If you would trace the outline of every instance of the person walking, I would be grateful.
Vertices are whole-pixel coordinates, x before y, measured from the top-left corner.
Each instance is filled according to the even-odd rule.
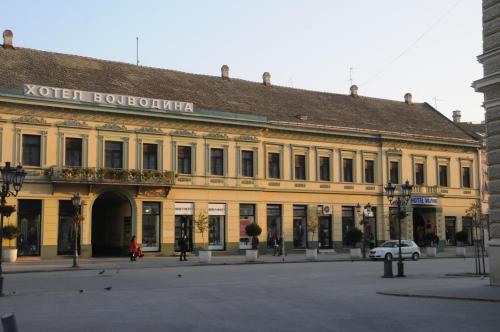
[[[274,233],[273,238],[273,245],[274,251],[273,256],[275,256],[279,254],[279,239],[276,233],[275,235]]]
[[[136,240],[136,236],[134,235],[131,240],[130,247],[130,260],[132,261],[136,261],[136,258],[139,257],[143,257],[144,255],[142,252],[142,251],[141,247],[138,247],[137,244]]]
[[[182,235],[180,239],[179,238],[180,256],[180,261],[187,261],[186,255],[188,244],[188,239],[186,235]]]

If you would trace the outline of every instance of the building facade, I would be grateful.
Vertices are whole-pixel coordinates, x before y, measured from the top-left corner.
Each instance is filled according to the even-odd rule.
[[[6,222],[19,225],[22,234],[18,241],[19,255],[53,257],[71,254],[75,235],[71,231],[72,215],[71,196],[78,191],[84,200],[82,232],[78,236],[81,253],[86,256],[120,255],[127,252],[131,236],[136,235],[145,252],[154,255],[172,255],[179,249],[177,240],[184,232],[190,238],[189,249],[194,250],[206,242],[210,250],[234,253],[250,248],[250,241],[244,230],[247,224],[254,221],[261,225],[260,249],[271,248],[275,236],[284,238],[287,250],[300,252],[309,245],[318,246],[321,250],[342,249],[351,245],[345,235],[352,227],[360,227],[361,216],[358,208],[370,203],[374,209],[374,216],[365,227],[365,234],[372,244],[397,237],[398,226],[384,191],[385,183],[401,184],[408,179],[415,186],[407,216],[402,224],[403,237],[424,245],[427,233],[437,235],[443,245],[453,245],[455,232],[463,229],[472,232],[472,223],[465,210],[480,198],[480,143],[425,103],[414,103],[410,94],[405,95],[404,101],[392,101],[360,96],[354,85],[349,95],[314,92],[271,85],[270,73],[264,73],[262,84],[229,78],[229,67],[223,66],[219,77],[206,76],[14,47],[8,32],[0,56],[0,161],[23,165],[29,173],[19,196],[7,201],[18,209]],[[203,239],[192,222],[201,211],[209,216],[209,230]],[[312,238],[307,226],[316,220],[320,228]]]

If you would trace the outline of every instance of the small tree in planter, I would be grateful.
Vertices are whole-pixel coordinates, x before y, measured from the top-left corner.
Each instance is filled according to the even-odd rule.
[[[351,259],[358,258],[358,259],[362,257],[361,249],[357,247],[357,243],[358,243],[362,240],[363,234],[361,230],[355,227],[352,227],[346,234],[346,239],[349,244],[351,244],[352,248],[350,249],[350,253]]]
[[[253,261],[257,260],[258,252],[258,242],[259,244],[258,236],[262,233],[262,228],[256,223],[255,222],[248,224],[245,228],[246,234],[252,238],[252,250],[246,250],[246,256],[248,261]]]
[[[466,232],[462,230],[463,231],[460,231],[455,234],[455,240],[457,241],[456,254],[457,256],[461,257],[465,257],[466,255],[466,249],[464,246],[468,239],[468,236]]]
[[[437,236],[431,233],[426,233],[424,237],[426,248],[426,252],[427,256],[432,257],[436,257],[437,253],[437,248],[436,248],[438,244],[437,241]]]
[[[17,259],[17,248],[12,246],[11,241],[18,238],[20,234],[20,231],[18,227],[14,225],[5,225],[2,230],[2,234],[3,238],[9,240],[9,247],[4,249],[4,260],[8,262],[15,262]]]
[[[209,225],[209,218],[206,211],[202,211],[194,218],[193,222],[198,232],[201,234],[202,238],[201,249],[198,250],[199,256],[201,262],[210,263],[211,259],[211,252],[206,244],[205,237],[205,233],[207,232]]]
[[[317,259],[318,249],[316,244],[316,247],[312,249],[315,238],[316,233],[317,235],[318,229],[318,223],[317,216],[315,219],[314,217],[309,219],[307,223],[307,228],[309,239],[308,244],[307,242],[306,256],[308,259],[313,260]]]

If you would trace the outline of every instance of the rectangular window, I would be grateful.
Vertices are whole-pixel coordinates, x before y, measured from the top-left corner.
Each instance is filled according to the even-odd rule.
[[[142,227],[142,249],[145,251],[160,251],[160,218],[161,206],[160,202],[143,202]]]
[[[193,223],[194,203],[175,203],[175,224],[174,237],[175,235],[174,250],[176,251],[180,251],[180,246],[182,237],[185,236],[187,237],[187,251],[191,252],[193,248]]]
[[[346,182],[353,182],[353,160],[350,158],[345,158],[341,161],[343,161],[343,181]]]
[[[374,183],[374,161],[372,160],[365,160],[364,170],[365,176],[365,182],[368,183]]]
[[[390,182],[394,184],[396,184],[400,182],[399,179],[399,162],[395,161],[390,161]]]
[[[18,256],[40,256],[40,250],[41,228],[42,204],[42,200],[32,200],[18,199],[18,226],[20,229],[20,234],[17,241],[18,249]]]
[[[240,204],[240,243],[239,245],[240,249],[252,249],[251,238],[247,235],[246,230],[246,226],[251,223],[255,222],[255,205],[251,204]]]
[[[58,234],[57,255],[70,255],[74,254],[75,238],[75,230],[73,218],[75,214],[75,210],[71,200],[59,200],[59,215]],[[80,254],[80,229],[79,227],[78,240],[78,251]]]
[[[439,165],[439,185],[442,187],[447,187],[448,185],[448,167],[445,165]]]
[[[82,139],[78,138],[71,138],[67,137],[69,138],[65,138],[65,166],[70,167],[82,167]]]
[[[192,174],[191,163],[191,147],[185,146],[179,146],[177,149],[177,159],[178,173],[185,174]]]
[[[223,149],[217,148],[211,148],[210,151],[210,167],[211,171],[210,173],[211,175],[215,175],[222,176],[224,171],[223,168]]]
[[[462,183],[463,187],[468,188],[472,187],[471,186],[470,171],[470,167],[463,167],[462,170]]]
[[[280,177],[280,154],[278,153],[269,153],[268,156],[268,168],[269,178],[279,179]]]
[[[305,155],[295,155],[294,158],[295,178],[295,179],[300,180],[305,180],[306,176]]]
[[[123,143],[116,141],[105,141],[105,167],[108,168],[119,168],[117,169],[123,168]]]
[[[274,248],[274,239],[276,236],[279,240],[282,236],[282,222],[281,205],[267,205],[267,246],[270,250]]]
[[[22,135],[22,164],[25,166],[41,166],[41,136],[37,135]]]
[[[332,224],[331,220],[332,220],[331,215],[320,215],[322,216],[318,216],[318,248],[321,249],[331,249],[332,247]]]
[[[424,164],[422,163],[416,163],[415,166],[415,184],[418,185],[424,185]]]
[[[330,158],[328,157],[320,157],[319,159],[320,179],[322,181],[330,181]]]
[[[456,227],[456,217],[452,216],[445,216],[445,228],[446,244],[449,245],[456,245],[455,239]]]
[[[253,167],[254,161],[254,155],[253,151],[242,151],[242,167],[241,165],[242,176],[249,177],[253,177],[254,175],[254,171]]]
[[[350,246],[353,244],[348,241],[347,236],[346,236],[349,231],[355,227],[354,214],[354,207],[347,207],[343,206],[342,209],[342,240],[343,246]]]
[[[293,205],[293,230],[294,228],[293,237],[293,244],[295,249],[305,249],[307,245],[307,206],[301,205]]]
[[[150,144],[146,143],[144,144],[143,145],[143,169],[148,170],[157,170],[158,168],[158,145],[156,144]]]
[[[225,228],[226,204],[209,204],[208,207],[209,222],[208,227],[208,250],[225,250]]]

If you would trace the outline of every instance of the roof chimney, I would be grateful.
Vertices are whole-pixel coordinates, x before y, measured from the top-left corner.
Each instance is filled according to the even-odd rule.
[[[352,85],[350,88],[350,93],[351,97],[358,97],[358,86],[356,85]]]
[[[457,110],[453,111],[453,122],[456,123],[460,123],[461,121],[461,112],[460,110]]]
[[[262,78],[263,76],[263,84],[266,86],[271,86],[271,76],[269,72],[264,72]]]
[[[229,77],[229,67],[227,65],[223,65],[221,68],[221,75],[222,79],[227,80],[231,79]]]
[[[409,105],[413,104],[412,103],[412,97],[411,93],[407,93],[404,95],[404,99],[405,103],[407,103]]]
[[[3,35],[3,48],[8,49],[12,49],[14,48],[12,42],[13,38],[13,34],[11,30],[4,30]]]

